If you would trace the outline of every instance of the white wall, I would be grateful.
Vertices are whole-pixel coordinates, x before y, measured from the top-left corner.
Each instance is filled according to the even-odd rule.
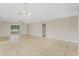
[[[76,16],[72,17],[69,17],[55,20],[48,21],[35,23],[30,24],[29,27],[30,31],[29,29],[29,34],[35,36],[40,36],[41,38],[42,34],[41,31],[42,33],[41,29],[42,30],[41,24],[42,26],[42,23],[46,23],[47,26],[46,31],[47,31],[46,34],[48,35],[45,35],[49,38],[51,38],[63,40],[72,42],[76,42],[77,44],[78,37],[77,39],[78,26],[77,28],[78,24],[77,21],[78,23],[78,17]]]
[[[77,42],[78,36],[77,38],[78,27],[77,29],[78,24],[77,26],[78,22],[77,24],[78,20],[78,18],[76,17],[72,17],[70,18],[66,18],[53,21],[49,21],[47,24],[47,37],[52,38],[64,40],[73,42]]]
[[[20,30],[20,34],[23,35],[27,35],[27,24],[25,23],[21,23],[20,26],[21,26]]]
[[[41,23],[32,23],[34,24],[29,24],[29,35],[37,36],[41,37],[42,33],[41,29],[42,29],[41,25],[42,27]]]
[[[48,35],[45,35],[49,38],[52,38],[64,40],[73,42],[77,42],[78,38],[77,39],[78,35],[77,37],[78,27],[77,28],[78,24],[78,17],[74,16],[75,17],[70,17],[59,19],[53,20],[42,22],[33,23],[28,25],[28,30],[27,29],[27,24],[20,24],[21,26],[21,31],[20,31],[22,35],[29,34],[30,35],[42,37],[42,24],[45,23],[47,24],[46,32],[47,30],[46,34]],[[15,23],[2,22],[4,23],[0,24],[0,36],[9,36],[10,34],[10,25],[13,24],[17,24]],[[28,31],[28,33],[26,32]]]
[[[10,34],[10,24],[8,23],[3,23],[1,24],[0,25],[0,36],[9,36]]]

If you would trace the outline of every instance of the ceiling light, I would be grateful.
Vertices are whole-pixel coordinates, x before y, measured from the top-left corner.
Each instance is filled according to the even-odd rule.
[[[31,14],[31,9],[30,11],[27,7],[26,9],[27,5],[27,3],[24,3],[24,7],[19,13],[20,15],[25,16],[30,16]]]

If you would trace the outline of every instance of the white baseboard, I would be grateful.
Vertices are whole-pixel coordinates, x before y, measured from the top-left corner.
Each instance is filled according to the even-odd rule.
[[[70,41],[72,40],[67,40],[63,38],[59,38],[55,37],[47,36],[47,38],[54,39],[61,40],[73,43],[76,43],[77,45],[78,41],[72,41],[74,40]]]
[[[74,40],[76,41],[71,40],[67,40],[63,38],[55,37],[48,36],[45,38],[52,39],[61,40],[73,43],[76,43],[77,45],[78,41]],[[29,35],[32,36],[36,37],[40,37],[42,36],[34,35]]]

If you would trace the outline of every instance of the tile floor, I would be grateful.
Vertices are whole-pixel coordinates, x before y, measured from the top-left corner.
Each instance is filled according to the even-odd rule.
[[[52,39],[42,38],[30,36],[21,36],[18,42],[11,43],[9,40],[1,40],[2,39],[8,39],[8,37],[6,38],[7,37],[0,38],[0,52],[0,56],[77,56],[77,44],[64,41],[60,40]]]

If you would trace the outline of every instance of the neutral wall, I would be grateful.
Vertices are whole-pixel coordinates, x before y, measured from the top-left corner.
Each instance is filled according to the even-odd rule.
[[[23,35],[27,35],[27,24],[25,23],[21,23],[20,26],[21,26],[20,30],[20,34]]]
[[[72,16],[74,17],[70,17],[59,19],[53,20],[42,22],[35,23],[29,24],[29,30],[30,28],[29,33],[29,35],[37,36],[42,37],[42,27],[41,27],[43,23],[46,23],[47,27],[46,28],[46,36],[49,38],[58,39],[72,42],[76,42],[77,44],[78,37],[77,39],[78,26],[77,28],[78,24],[77,21],[78,23],[78,17],[76,16]]]
[[[68,18],[59,19],[54,21],[49,21],[47,24],[47,37],[52,38],[64,40],[73,42],[77,42],[78,36],[77,38],[78,26],[77,28],[78,24],[77,21],[78,23],[78,18],[76,17],[70,17]]]
[[[4,23],[4,21],[1,25],[0,23],[0,37],[5,36],[9,36],[10,34],[10,24],[8,23]]]
[[[29,29],[29,35],[36,36],[37,36],[41,37],[42,35],[42,30],[41,32],[42,26],[41,28],[41,23],[35,23],[27,25],[30,27],[28,27]]]

